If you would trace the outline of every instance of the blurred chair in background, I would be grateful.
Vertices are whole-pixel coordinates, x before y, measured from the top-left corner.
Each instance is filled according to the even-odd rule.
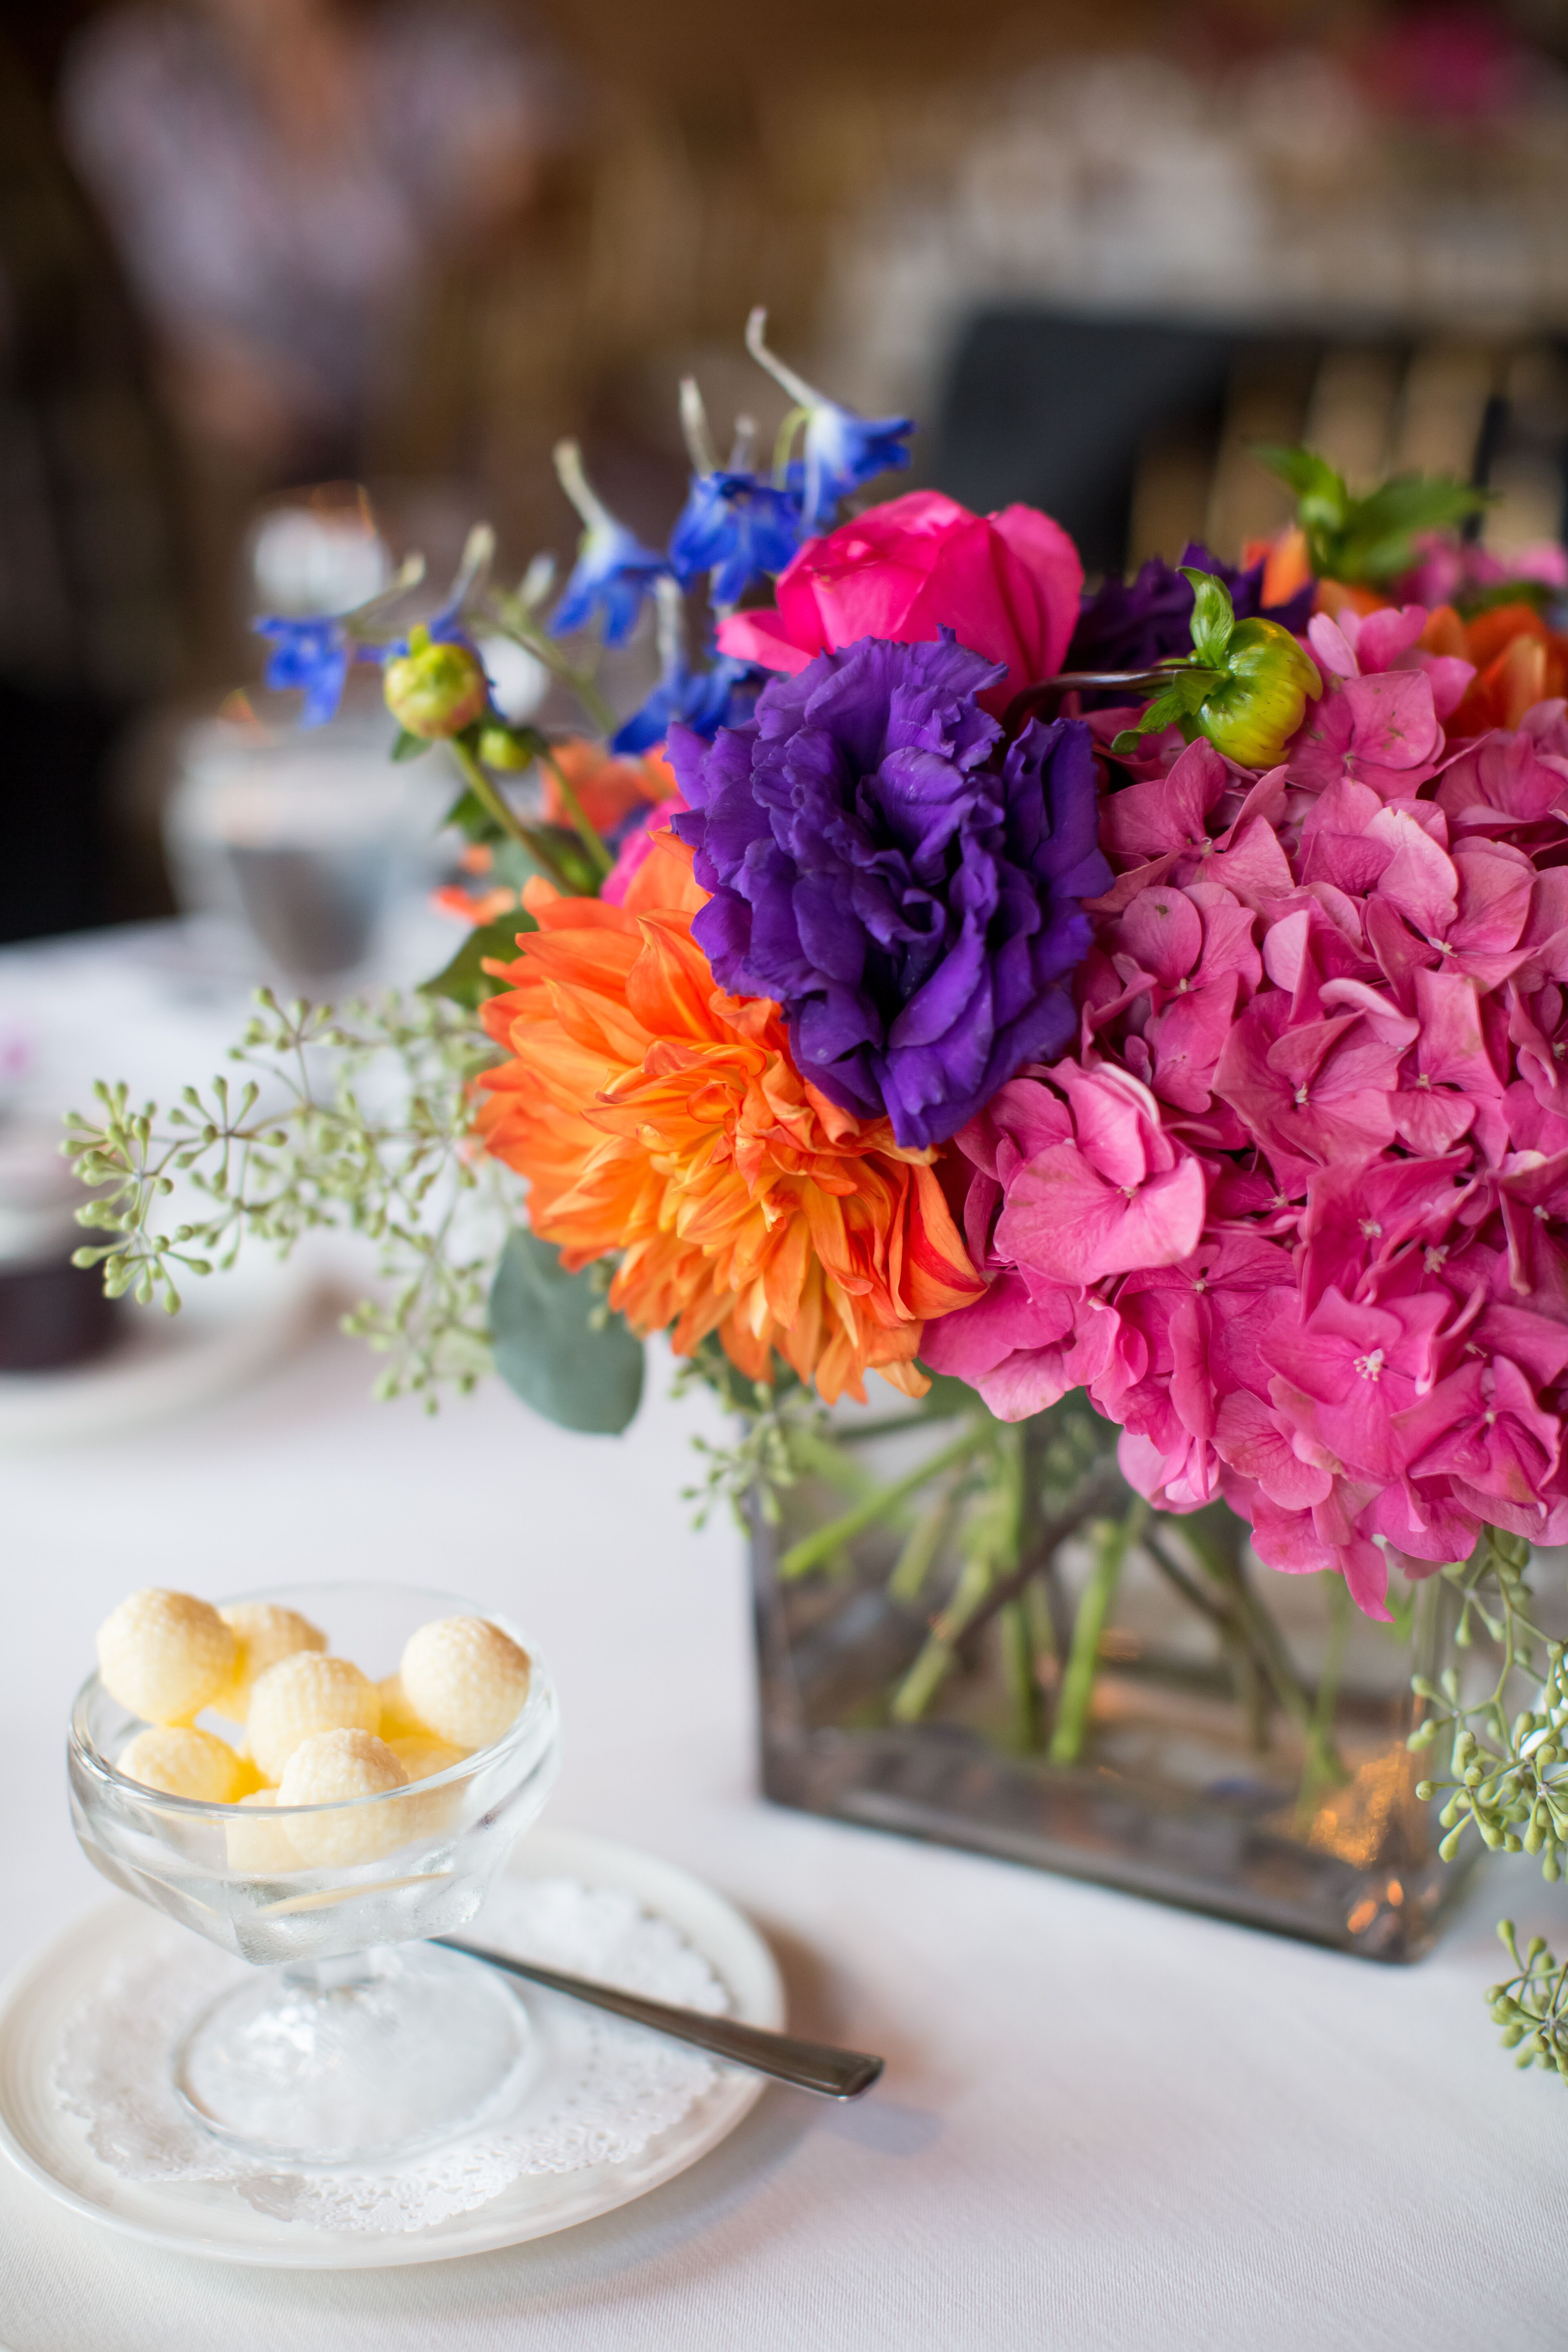
[[[1561,536],[1568,491],[1568,361],[1549,337],[1413,340],[1394,334],[1350,339],[1015,308],[982,311],[963,332],[944,391],[931,469],[945,489],[979,509],[1021,499],[1046,508],[1075,536],[1090,575],[1117,572],[1194,539],[1226,553],[1276,530],[1289,514],[1289,496],[1249,455],[1252,443],[1308,441],[1360,488],[1401,469],[1447,473],[1489,484],[1500,500],[1488,520],[1488,541],[1500,553]]]
[[[109,772],[125,725],[138,708],[168,688],[179,667],[182,633],[172,470],[145,381],[136,333],[108,252],[62,162],[46,114],[9,47],[0,38],[0,940],[17,940],[101,922],[127,910],[123,860],[106,817]]]

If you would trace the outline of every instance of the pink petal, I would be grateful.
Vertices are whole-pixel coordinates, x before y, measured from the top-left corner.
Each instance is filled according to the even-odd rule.
[[[1102,1181],[1075,1146],[1060,1146],[1037,1157],[1016,1180],[997,1228],[997,1244],[1008,1256],[1059,1281],[1087,1285],[1112,1274],[1179,1262],[1195,1246],[1203,1226],[1205,1184],[1202,1164],[1189,1153],[1173,1170],[1141,1185],[1131,1194]]]
[[[1314,654],[1322,669],[1342,679],[1359,676],[1361,667],[1354,640],[1336,620],[1324,614],[1316,614],[1310,619],[1307,634]],[[1351,628],[1356,628],[1357,617],[1346,610]]]
[[[1140,969],[1171,988],[1189,974],[1198,961],[1204,944],[1203,924],[1195,907],[1173,886],[1163,885],[1142,891],[1123,914],[1115,932],[1117,946],[1134,958]]]
[[[1376,882],[1377,894],[1394,907],[1415,929],[1434,938],[1447,933],[1457,914],[1459,881],[1454,862],[1405,811],[1384,807],[1367,826],[1367,836],[1391,850],[1391,860]]]
[[[1358,666],[1363,676],[1387,671],[1416,646],[1428,618],[1426,609],[1415,604],[1397,609],[1385,606],[1362,617],[1356,646]]]
[[[1205,740],[1185,748],[1166,776],[1157,782],[1135,784],[1110,795],[1101,805],[1100,844],[1112,856],[1142,858],[1179,848],[1207,845],[1206,816],[1228,786],[1228,772],[1219,754]]]

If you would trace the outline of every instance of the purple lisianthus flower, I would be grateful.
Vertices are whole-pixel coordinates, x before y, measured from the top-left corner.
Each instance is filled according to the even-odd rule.
[[[1194,591],[1181,571],[1154,557],[1143,564],[1133,580],[1110,579],[1084,597],[1064,668],[1144,670],[1163,659],[1190,654]],[[1243,570],[1227,565],[1199,543],[1189,543],[1183,551],[1179,565],[1204,571],[1221,580],[1230,591],[1237,619],[1266,617],[1299,635],[1304,632],[1311,614],[1315,583],[1310,583],[1285,604],[1268,607],[1262,604],[1263,561]],[[1085,700],[1109,703],[1118,698],[1109,691]]]
[[[796,1065],[833,1102],[864,1118],[887,1114],[900,1144],[922,1148],[951,1137],[1025,1061],[1058,1054],[1076,1027],[1069,977],[1089,944],[1090,925],[1079,902],[1110,887],[1110,870],[1097,845],[1098,813],[1090,732],[1082,721],[1032,722],[1013,744],[975,698],[1006,674],[944,632],[940,642],[909,645],[869,637],[816,657],[798,676],[769,681],[746,725],[720,730],[710,747],[676,725],[668,750],[690,811],[673,819],[677,834],[695,849],[695,877],[713,895],[692,926],[720,982],[733,993],[772,998],[784,1009]]]

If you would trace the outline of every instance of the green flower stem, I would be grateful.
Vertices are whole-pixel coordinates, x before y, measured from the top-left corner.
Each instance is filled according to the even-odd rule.
[[[1316,1723],[1314,1699],[1299,1675],[1276,1624],[1255,1593],[1237,1550],[1216,1539],[1211,1528],[1197,1515],[1182,1520],[1184,1538],[1208,1574],[1223,1588],[1282,1708],[1301,1735],[1321,1785],[1333,1785],[1350,1778],[1332,1737],[1331,1707],[1326,1726]],[[1239,1547],[1240,1527],[1236,1529],[1236,1544]]]
[[[891,1720],[907,1725],[920,1720],[955,1660],[958,1643],[977,1615],[992,1584],[994,1571],[989,1557],[978,1552],[966,1559],[950,1603],[933,1622],[931,1633],[891,1702]]]
[[[614,710],[597,687],[593,676],[570,662],[553,640],[533,622],[527,607],[518,596],[505,592],[491,592],[489,614],[503,633],[523,646],[577,698],[595,733],[606,738],[614,734],[618,723]]]
[[[873,1491],[847,1514],[809,1534],[787,1550],[779,1562],[778,1574],[787,1580],[803,1575],[826,1561],[840,1546],[850,1541],[941,1473],[969,1458],[987,1439],[987,1433],[970,1425],[958,1439],[900,1478]]]
[[[1352,1602],[1342,1577],[1335,1576],[1329,1595],[1330,1619],[1324,1662],[1308,1728],[1307,1748],[1298,1801],[1301,1814],[1309,1820],[1324,1788],[1349,1777],[1333,1741],[1333,1718],[1339,1693]]]
[[[579,895],[553,856],[547,843],[517,817],[468,745],[459,738],[448,738],[448,747],[468,787],[495,821],[517,845],[521,845],[551,881],[568,897]]]
[[[1234,1676],[1237,1699],[1247,1716],[1248,1744],[1255,1752],[1261,1753],[1268,1747],[1268,1664],[1256,1650],[1247,1623],[1231,1600],[1222,1603],[1206,1593],[1153,1533],[1146,1531],[1142,1542],[1146,1556],[1191,1607],[1211,1622],[1216,1633]]]
[[[999,1614],[1004,1674],[1012,1706],[1014,1744],[1020,1752],[1028,1753],[1038,1748],[1040,1736],[1040,1694],[1035,1669],[1035,1651],[1029,1615],[1021,1598],[1007,1604]]]
[[[951,1486],[931,1502],[917,1518],[904,1544],[887,1584],[889,1598],[910,1606],[919,1602],[926,1580],[952,1522],[954,1504],[954,1492]]]
[[[1079,1759],[1087,1732],[1101,1637],[1108,1622],[1127,1553],[1140,1540],[1149,1515],[1149,1504],[1138,1496],[1120,1522],[1101,1522],[1094,1566],[1076,1613],[1068,1658],[1061,1686],[1056,1722],[1047,1752],[1050,1762],[1068,1765]]]
[[[880,1491],[873,1474],[847,1454],[830,1436],[808,1423],[792,1424],[786,1436],[789,1454],[795,1472],[814,1475],[858,1502]]]
[[[1063,1512],[1036,1530],[1017,1565],[995,1580],[970,1632],[976,1634],[990,1618],[1024,1592],[1034,1579],[1040,1578],[1051,1589],[1055,1552],[1062,1542],[1078,1531],[1087,1519],[1100,1514],[1124,1491],[1113,1466],[1089,1476]],[[1053,1622],[1058,1622],[1058,1652],[1065,1651],[1070,1643],[1060,1635],[1068,1630],[1053,1609]]]
[[[601,879],[610,872],[615,861],[600,834],[588,818],[576,792],[568,780],[559,760],[548,750],[542,756],[552,773],[571,823]]]
[[[810,412],[805,406],[797,404],[787,411],[780,425],[775,439],[773,470],[773,484],[775,488],[782,489],[786,486],[791,454],[796,435],[808,420]]]

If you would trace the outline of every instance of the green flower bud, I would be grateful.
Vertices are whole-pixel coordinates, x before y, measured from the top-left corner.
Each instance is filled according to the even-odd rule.
[[[482,728],[476,745],[478,756],[485,766],[500,772],[521,772],[532,765],[536,757],[535,740],[526,732],[515,730],[501,720],[493,719]]]
[[[489,680],[476,655],[462,644],[432,643],[427,631],[418,626],[411,632],[408,652],[387,662],[384,673],[384,694],[388,710],[407,733],[427,740],[453,738],[483,717],[489,706]]]
[[[1324,688],[1317,667],[1281,624],[1255,618],[1238,622],[1230,634],[1224,658],[1225,674],[1205,698],[1197,714],[1199,728],[1223,754],[1247,767],[1263,771],[1279,762],[1286,743],[1300,725],[1308,698],[1321,696]]]

